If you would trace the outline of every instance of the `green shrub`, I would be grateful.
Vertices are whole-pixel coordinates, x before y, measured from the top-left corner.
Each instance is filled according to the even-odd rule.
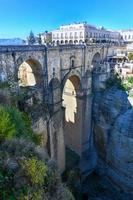
[[[44,187],[45,193],[49,193],[51,196],[52,197],[57,191],[57,190],[59,187],[61,183],[61,178],[58,171],[56,166],[54,162],[53,161],[49,161],[51,162],[48,162],[48,167],[47,176],[45,178]]]
[[[133,53],[130,52],[128,55],[128,59],[131,60],[133,60]]]
[[[116,74],[110,78],[106,81],[106,88],[109,88],[115,86],[119,89],[129,92],[133,87],[133,77],[128,77],[124,79],[124,78],[119,77],[119,76],[120,75]]]
[[[106,83],[106,88],[110,88],[114,86],[115,86],[119,89],[125,90],[125,87],[124,89],[122,78],[118,76],[120,75],[116,74],[114,75],[107,80]]]
[[[12,135],[15,135],[16,131],[14,123],[12,123],[11,117],[10,115],[3,106],[0,106],[0,141],[4,139],[10,139],[14,136]]]
[[[18,200],[24,200],[30,199],[37,200],[41,200],[44,192],[43,187],[44,183],[44,179],[47,174],[47,168],[46,163],[35,144],[30,142],[23,139],[14,139],[3,142],[0,147],[0,196],[1,196],[3,200],[11,199]]]
[[[0,106],[0,114],[1,118],[0,125],[0,183],[0,198],[3,200],[43,200],[41,199],[50,200],[54,199],[67,200],[72,200],[74,199],[70,191],[63,186],[60,175],[56,166],[53,161],[46,162],[48,157],[45,151],[40,147],[36,145],[38,139],[32,131],[31,127],[31,123],[29,117],[24,113],[20,112],[15,108]]]
[[[42,153],[41,155],[39,150],[38,152],[35,144],[22,139],[13,139],[2,143],[0,147],[0,197],[2,197],[2,200],[12,199],[17,200],[40,200],[44,199],[49,200],[55,199],[66,200],[73,200],[71,192],[63,186],[60,175],[56,166],[53,161],[46,162],[42,157]]]
[[[0,140],[3,139],[12,139],[12,137],[19,137],[17,138],[23,137],[28,139],[32,141],[37,144],[40,144],[41,140],[41,136],[34,133],[33,132],[31,128],[31,123],[29,118],[27,114],[25,113],[20,112],[19,110],[14,107],[10,107],[0,106],[0,115],[1,119],[0,124]]]
[[[30,159],[25,159],[20,162],[23,170],[24,170],[27,177],[28,177],[30,182],[32,183],[30,184],[35,184],[42,185],[44,182],[44,178],[46,177],[47,169],[46,164],[45,166],[43,162],[38,160],[34,158],[28,158]]]
[[[123,80],[123,86],[125,89],[125,90],[129,92],[133,87],[133,77],[127,77],[127,78]]]

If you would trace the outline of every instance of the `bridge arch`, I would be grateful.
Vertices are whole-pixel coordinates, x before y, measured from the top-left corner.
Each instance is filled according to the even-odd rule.
[[[92,69],[94,69],[100,64],[101,60],[101,56],[99,52],[96,52],[93,56],[91,62]]]
[[[92,90],[94,94],[98,89],[99,91],[100,85],[100,73],[102,66],[102,61],[101,56],[99,52],[95,53],[92,59],[91,65],[92,79]]]
[[[43,83],[43,74],[42,67],[39,61],[35,59],[31,58],[29,58],[27,59],[22,61],[21,64],[18,64],[18,72],[19,86],[25,87],[29,86],[42,85]]]
[[[81,155],[82,131],[82,100],[81,102],[79,95],[80,97],[81,85],[81,80],[79,76],[74,74],[69,74],[65,80],[63,85],[62,96],[62,106],[64,109],[64,119],[63,124],[65,139],[65,143],[66,147],[72,150],[80,156]]]

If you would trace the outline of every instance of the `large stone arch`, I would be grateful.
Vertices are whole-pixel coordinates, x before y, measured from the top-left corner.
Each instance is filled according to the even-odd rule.
[[[24,56],[25,57],[18,58],[17,62],[16,63],[17,65],[16,70],[17,76],[18,74],[19,83],[24,81],[23,78],[25,78],[25,82],[27,77],[27,83],[26,82],[19,85],[22,86],[28,86],[43,85],[43,67],[40,62],[41,61],[39,61],[35,58],[34,57],[30,57]],[[29,81],[28,78],[30,79],[30,77],[30,75],[33,80],[34,78],[33,82],[35,83],[30,83],[30,80]],[[26,77],[23,77],[24,76]]]
[[[18,54],[16,56],[15,66],[14,83],[15,84],[17,85],[17,90],[15,90],[15,94],[17,94],[18,98],[17,103],[20,109],[20,110],[28,112],[32,109],[32,111],[38,107],[38,110],[42,108],[41,107],[44,103],[46,106],[46,103],[44,97],[44,88],[43,65],[43,59],[38,59],[41,57],[36,54],[35,55],[31,52],[27,52],[27,55],[26,53]]]
[[[61,85],[61,92],[63,92],[63,89],[65,84],[67,80],[68,78],[69,80],[69,77],[73,76],[77,76],[79,78],[81,85],[81,89],[82,87],[82,76],[80,71],[75,69],[72,69],[71,67],[71,69],[68,73],[64,74],[63,78],[62,76]],[[71,57],[70,60],[74,60],[75,62],[75,57]]]
[[[69,73],[65,78],[63,82],[62,99],[62,105],[64,109],[64,124],[63,128],[64,128],[65,139],[65,143],[66,147],[72,150],[80,156],[81,156],[82,150],[82,101],[80,98],[80,94],[82,86],[81,81],[79,74],[80,73]]]

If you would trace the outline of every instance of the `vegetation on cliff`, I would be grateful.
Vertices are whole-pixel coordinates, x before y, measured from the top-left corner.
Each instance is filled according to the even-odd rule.
[[[0,118],[1,116],[0,125],[0,199],[5,200],[41,200],[57,200],[55,199],[64,200],[72,200],[74,199],[71,193],[66,186],[64,186],[61,180],[60,174],[54,162],[48,158],[47,154],[44,149],[39,146],[39,140],[36,135],[31,129],[30,125],[30,121],[27,115],[20,112],[15,108],[0,106]]]
[[[115,86],[119,89],[121,89],[129,93],[129,96],[133,97],[133,95],[131,91],[133,88],[133,79],[132,75],[131,77],[122,78],[117,74],[116,74],[110,78],[106,81],[106,87],[109,88]]]

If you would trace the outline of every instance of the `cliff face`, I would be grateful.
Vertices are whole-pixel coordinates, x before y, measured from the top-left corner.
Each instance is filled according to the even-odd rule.
[[[98,158],[98,169],[106,174],[108,177],[117,187],[127,191],[133,192],[133,108],[130,103],[127,95],[125,91],[120,90],[115,87],[113,87],[103,92],[95,94],[94,101],[93,111],[94,131],[94,137],[95,145],[97,150]]]

